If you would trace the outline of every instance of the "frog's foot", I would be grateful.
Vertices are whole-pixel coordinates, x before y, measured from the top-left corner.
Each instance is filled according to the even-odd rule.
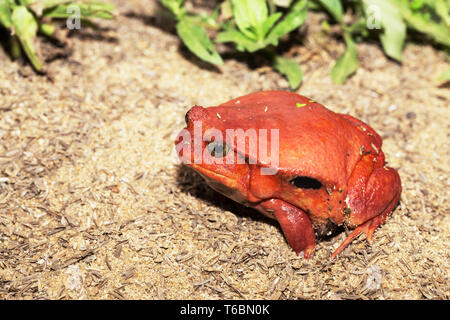
[[[310,220],[306,212],[284,201],[277,199],[273,199],[263,202],[258,205],[257,209],[268,215],[277,219],[290,246],[296,253],[298,256],[303,251],[304,258],[308,259],[311,257],[315,247],[315,234]]]
[[[345,249],[345,247],[361,234],[364,233],[366,234],[366,238],[369,244],[371,243],[374,230],[383,222],[379,222],[381,215],[374,218],[359,226],[351,232],[340,246],[330,255],[330,259],[333,259]]]
[[[345,219],[350,226],[357,226],[337,249],[331,254],[330,259],[334,258],[351,242],[362,233],[365,233],[367,241],[371,243],[375,229],[385,222],[386,218],[390,215],[399,201],[401,192],[401,182],[397,171],[388,167],[380,167],[372,170],[373,160],[372,155],[367,155],[362,160],[353,173],[349,183],[349,190],[346,201],[351,209],[351,214]]]
[[[391,214],[393,210],[398,203],[400,197],[400,193],[398,193],[385,209],[384,209],[382,213],[360,225],[350,233],[341,245],[330,255],[330,259],[333,259],[345,249],[345,247],[361,234],[365,232],[367,241],[370,245],[372,243],[373,235],[376,228],[385,222],[387,217]]]

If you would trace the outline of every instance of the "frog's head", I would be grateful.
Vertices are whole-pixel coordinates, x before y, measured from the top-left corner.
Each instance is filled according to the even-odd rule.
[[[206,108],[195,106],[185,114],[186,126],[180,133],[175,141],[177,152],[183,163],[192,168],[202,176],[211,188],[238,202],[249,205],[262,199],[261,195],[252,192],[251,181],[255,181],[254,177],[256,171],[261,171],[261,164],[256,161],[251,161],[245,150],[250,148],[250,139],[256,136],[245,139],[245,131],[240,137],[241,130],[235,131],[226,127],[227,123],[223,121],[219,112],[213,108]],[[264,184],[272,194],[276,186],[267,184],[270,178]],[[239,135],[233,137],[234,132]]]

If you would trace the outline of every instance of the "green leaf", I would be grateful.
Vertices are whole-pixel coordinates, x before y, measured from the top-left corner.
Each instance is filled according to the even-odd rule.
[[[450,68],[448,69],[442,73],[441,73],[437,79],[438,82],[450,82]]]
[[[214,45],[208,37],[205,29],[199,26],[188,20],[184,19],[177,23],[176,28],[178,34],[184,43],[189,49],[193,53],[203,60],[216,65],[222,65],[223,61],[222,59],[215,49]]]
[[[10,48],[9,53],[10,53],[12,58],[14,59],[18,59],[22,54],[22,49],[20,43],[20,42],[17,36],[12,36],[11,38],[10,36],[9,46]]]
[[[38,25],[36,20],[32,13],[24,6],[16,6],[13,10],[12,16],[11,16],[14,27],[15,28],[15,32],[19,38],[26,39],[31,39],[35,37],[37,32]]]
[[[359,62],[357,56],[356,46],[349,33],[344,34],[344,38],[346,45],[346,49],[344,53],[339,57],[336,63],[333,67],[331,71],[331,78],[336,84],[340,84],[344,83],[347,78],[357,70],[359,66]]]
[[[436,0],[435,3],[435,8],[436,12],[441,18],[445,25],[450,28],[450,17],[449,10],[450,12],[450,7],[447,7],[447,5],[444,0]],[[449,32],[450,34],[450,29]]]
[[[44,9],[45,9],[49,8],[54,7],[61,4],[67,4],[71,2],[72,1],[64,0],[40,0],[40,4],[41,2]]]
[[[224,0],[220,5],[220,16],[222,20],[229,20],[233,15],[231,0]]]
[[[412,10],[424,16],[427,15],[427,19],[428,19],[433,23],[439,23],[441,19],[448,27],[450,23],[450,1],[442,0],[422,0],[422,4],[419,11],[413,7],[413,3],[409,6]]]
[[[43,67],[41,62],[38,57],[34,49],[33,45],[33,41],[36,36],[38,25],[33,14],[29,12],[25,6],[16,6],[13,10],[11,18],[15,32],[21,44],[23,49],[31,62],[33,66],[36,70],[41,71]]]
[[[183,18],[186,13],[186,10],[184,6],[184,0],[160,0],[160,2],[172,12],[175,16],[177,20],[179,20]]]
[[[220,27],[217,20],[219,16],[220,10],[220,5],[218,5],[215,9],[212,14],[209,14],[203,11],[198,14],[198,15],[191,14],[187,14],[182,18],[188,19],[195,23],[196,24],[201,25],[208,29],[213,29],[218,30]]]
[[[19,0],[19,3],[23,6],[27,6],[34,3],[36,1],[34,0]]]
[[[43,23],[39,25],[39,31],[43,34],[47,36],[52,36],[54,34],[55,30],[55,26],[51,24]]]
[[[10,28],[12,24],[11,13],[11,9],[9,4],[7,0],[0,0],[0,25],[4,26],[6,28]]]
[[[280,11],[269,16],[270,17],[266,20],[264,22],[262,25],[262,29],[263,37],[267,36],[266,35],[275,23],[279,20],[282,15],[282,14]]]
[[[193,23],[197,25],[205,27],[207,29],[212,29],[216,30],[220,29],[220,27],[218,23],[214,17],[202,11],[199,15],[187,14],[181,19],[189,20]]]
[[[319,0],[320,4],[328,11],[337,22],[341,22],[342,21],[343,13],[343,8],[340,0]]]
[[[307,10],[307,0],[300,0],[293,4],[290,10],[283,20],[276,25],[270,32],[265,41],[266,44],[278,45],[279,39],[286,34],[296,29],[305,21]]]
[[[221,32],[216,36],[215,41],[218,43],[228,42],[232,42],[236,44],[239,51],[245,51],[254,52],[263,48],[266,46],[264,43],[260,43],[248,38],[242,33],[236,29],[231,29]]]
[[[303,73],[300,67],[299,63],[294,60],[281,57],[282,56],[275,55],[273,61],[273,68],[279,72],[287,77],[291,89],[297,89],[300,85],[302,81]]]
[[[367,27],[366,22],[364,18],[360,18],[360,19],[349,25],[343,27],[343,30],[348,33],[351,34],[355,33],[362,34],[364,35],[367,31]]]
[[[115,9],[115,6],[111,4],[102,2],[94,2],[76,3],[72,3],[70,2],[63,5],[62,4],[52,7],[45,9],[43,13],[43,16],[55,18],[67,18],[73,16],[73,11],[67,9],[74,8],[78,8],[80,11],[80,18],[86,19],[91,18],[112,19],[113,17],[112,11]]]
[[[268,17],[268,8],[265,0],[232,0],[232,7],[235,20],[238,27],[240,31],[250,38],[259,41],[263,40],[264,37],[263,26],[264,23]]]
[[[381,25],[383,31],[380,35],[380,40],[386,55],[398,61],[402,61],[402,52],[406,34],[406,25],[403,20],[400,12],[398,8],[392,0],[363,0],[363,6],[367,19],[372,20],[373,26],[377,27],[377,24]],[[369,26],[369,20],[367,25]]]
[[[419,13],[413,12],[406,2],[402,0],[392,0],[399,8],[401,14],[407,23],[409,27],[414,29],[431,37],[435,41],[448,47],[450,47],[450,34],[449,27],[443,23],[431,23],[427,20],[425,16]]]
[[[410,5],[410,8],[414,10],[418,10],[423,6],[424,2],[424,0],[412,0],[409,5]]]

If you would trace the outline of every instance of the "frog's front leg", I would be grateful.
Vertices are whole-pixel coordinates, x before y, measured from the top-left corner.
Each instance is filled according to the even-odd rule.
[[[352,227],[356,227],[330,257],[332,259],[336,256],[353,240],[362,233],[365,233],[367,241],[371,243],[374,231],[379,226],[384,223],[386,219],[398,203],[400,198],[401,190],[401,183],[399,175],[397,171],[389,167],[385,167],[384,164],[376,161],[385,160],[383,155],[376,160],[376,157],[372,155],[365,155],[353,172],[349,181],[346,202],[348,208],[346,210],[345,223]]]
[[[306,259],[310,259],[315,247],[315,234],[310,219],[306,212],[284,201],[277,199],[271,199],[261,203],[255,208],[267,215],[275,218],[280,224],[283,232],[290,246],[297,254],[297,255],[303,252]]]

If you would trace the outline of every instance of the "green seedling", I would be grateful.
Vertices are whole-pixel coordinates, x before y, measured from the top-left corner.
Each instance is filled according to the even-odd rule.
[[[446,48],[450,47],[450,0],[359,0],[353,1],[329,0],[224,0],[212,15],[202,14],[198,16],[187,13],[183,0],[160,0],[172,13],[177,21],[177,31],[183,41],[192,52],[202,59],[220,66],[223,62],[215,47],[215,43],[233,43],[239,51],[250,52],[262,51],[271,59],[273,68],[287,77],[291,88],[296,89],[302,82],[302,71],[297,61],[278,56],[275,49],[282,37],[299,28],[305,20],[308,10],[325,11],[331,20],[322,22],[323,32],[331,32],[330,22],[337,24],[341,32],[346,48],[331,70],[331,78],[336,84],[341,84],[358,69],[359,65],[355,41],[371,37],[378,38],[386,55],[401,64],[403,50],[410,30],[424,34],[434,42]],[[449,76],[445,72],[439,79],[445,79]],[[225,21],[218,21],[218,16],[226,17]],[[214,31],[208,36],[207,28]]]
[[[276,54],[274,48],[278,45],[281,38],[296,29],[305,21],[307,9],[307,0],[295,1],[289,5],[289,10],[284,15],[280,12],[269,12],[275,8],[275,3],[264,0],[232,0],[224,1],[214,12],[211,16],[203,15],[203,19],[196,19],[194,15],[188,14],[184,8],[184,0],[161,0],[162,4],[170,10],[177,21],[177,33],[188,48],[201,59],[216,65],[222,65],[223,61],[215,48],[215,43],[233,43],[239,51],[251,52],[263,51],[270,59],[274,68],[287,77],[291,88],[297,88],[302,80],[302,72],[298,63],[294,60],[281,57]],[[214,41],[209,38],[206,29],[203,25],[207,25],[216,30]],[[221,10],[230,17],[227,21],[218,24],[217,19]],[[201,25],[201,21],[209,23]]]
[[[349,24],[343,22],[341,0],[323,0],[318,1],[340,26],[346,46],[346,50],[338,59],[331,72],[331,76],[334,82],[340,84],[344,82],[350,75],[356,71],[359,65],[355,45],[355,37],[361,37],[365,38],[373,36],[378,37],[384,52],[389,57],[399,62],[403,59],[402,54],[407,36],[410,29],[424,34],[436,43],[445,47],[450,47],[450,1],[442,0],[362,0],[354,2],[349,8],[354,12],[353,22]]]
[[[5,28],[9,30],[10,38],[10,46],[11,56],[15,58],[20,56],[24,53],[36,71],[41,72],[44,70],[43,64],[36,51],[35,44],[38,34],[49,37],[54,35],[56,31],[56,27],[54,23],[54,19],[67,19],[75,16],[81,20],[86,20],[94,18],[107,19],[113,19],[113,14],[114,6],[107,3],[96,1],[77,1],[55,0],[0,0],[0,28]]]

